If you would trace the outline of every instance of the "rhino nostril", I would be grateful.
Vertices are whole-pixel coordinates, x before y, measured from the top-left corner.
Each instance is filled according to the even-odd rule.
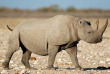
[[[100,41],[102,41],[102,38],[100,38]]]
[[[102,40],[102,38],[101,38],[97,41],[101,42]]]

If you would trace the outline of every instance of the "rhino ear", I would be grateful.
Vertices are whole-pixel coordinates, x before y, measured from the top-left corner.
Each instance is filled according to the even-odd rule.
[[[98,31],[99,27],[99,19],[97,19],[96,24],[96,28]]]

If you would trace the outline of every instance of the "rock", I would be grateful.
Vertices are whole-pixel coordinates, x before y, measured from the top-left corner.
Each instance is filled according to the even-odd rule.
[[[110,61],[110,58],[105,59],[108,61]]]
[[[107,63],[110,64],[110,62]]]
[[[13,64],[10,66],[16,67],[17,65],[18,64]]]
[[[62,63],[62,60],[60,59],[57,60],[58,63]]]
[[[100,63],[105,63],[105,61],[100,61]]]
[[[19,66],[20,69],[25,69],[25,66]]]
[[[34,64],[38,64],[38,60],[33,63]]]
[[[95,62],[92,64],[97,64]]]
[[[10,62],[11,63],[13,63],[12,59]]]
[[[36,58],[34,57],[30,57],[30,60],[36,60]]]
[[[18,67],[16,67],[12,69],[16,70],[20,70],[20,68]]]
[[[26,70],[24,69],[22,70],[21,70],[20,74],[26,74]]]

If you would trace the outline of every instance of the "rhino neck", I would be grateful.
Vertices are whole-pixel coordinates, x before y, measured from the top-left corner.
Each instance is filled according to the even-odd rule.
[[[65,47],[66,48],[68,48],[72,43],[73,45],[75,41],[76,42],[78,43],[80,39],[79,40],[78,34],[77,25],[79,20],[78,19],[70,21],[73,23],[69,23],[68,27],[69,29],[70,40]],[[77,45],[77,44],[76,43],[76,45]]]
[[[73,23],[72,24],[72,34],[71,32],[73,40],[74,41],[80,41],[80,39],[78,35],[78,26],[80,19],[81,18],[75,18]]]

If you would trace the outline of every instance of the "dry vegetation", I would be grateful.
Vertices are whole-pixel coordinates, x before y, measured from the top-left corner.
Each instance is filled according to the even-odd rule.
[[[35,10],[31,10],[27,9],[23,10],[16,8],[12,9],[4,7],[0,7],[0,17],[50,17],[54,16],[58,14],[67,14],[74,15],[78,17],[110,17],[110,10],[96,9],[81,9],[79,10],[72,6],[69,7],[65,9],[61,9],[58,5],[54,4],[56,5],[52,5],[47,7],[40,8]]]
[[[4,18],[0,18],[0,73],[3,74],[20,74],[24,73],[35,74],[110,74],[110,18],[109,20],[109,24],[107,29],[105,33],[104,34],[104,38],[102,42],[97,44],[90,44],[83,41],[80,41],[79,45],[78,43],[78,57],[80,65],[86,70],[84,71],[75,71],[74,69],[74,65],[72,64],[68,54],[64,51],[58,53],[57,58],[56,56],[55,67],[58,68],[54,71],[55,70],[45,70],[45,69],[47,65],[48,56],[40,56],[33,53],[32,56],[33,57],[37,58],[35,59],[30,61],[31,66],[37,68],[37,70],[26,70],[22,64],[21,63],[22,51],[20,50],[16,52],[13,56],[11,61],[10,62],[10,67],[13,69],[9,70],[4,70],[1,65],[5,58],[5,54],[7,50],[8,44],[8,39],[11,32],[6,28],[7,23],[10,27],[14,28],[20,22],[25,18]],[[100,27],[104,25],[106,19],[104,18],[100,18]],[[92,22],[92,24],[94,24],[96,20],[96,18],[83,18]],[[98,69],[96,68],[100,66],[103,66],[107,68],[105,69]],[[93,25],[94,29],[95,28],[94,26],[96,25]],[[30,18],[26,18],[27,19],[29,19]]]

